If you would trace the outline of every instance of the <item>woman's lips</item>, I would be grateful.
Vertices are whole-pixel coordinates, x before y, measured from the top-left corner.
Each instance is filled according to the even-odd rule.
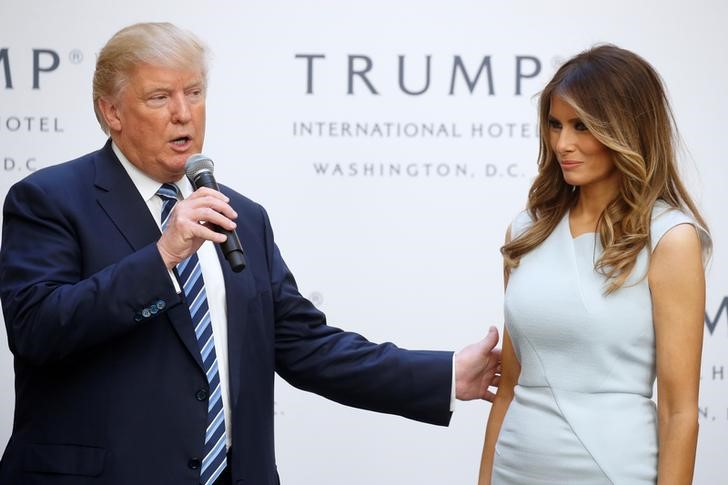
[[[569,160],[564,160],[560,162],[561,167],[564,169],[571,169],[579,166],[584,162]]]

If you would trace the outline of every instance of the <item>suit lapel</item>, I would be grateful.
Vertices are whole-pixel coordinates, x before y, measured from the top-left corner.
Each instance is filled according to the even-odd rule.
[[[95,160],[96,176],[95,183],[98,202],[126,240],[135,251],[140,249],[158,240],[160,236],[160,231],[146,204],[111,148],[111,141],[108,141]],[[204,370],[189,311],[186,305],[177,304],[168,309],[166,314],[179,337],[199,366]]]
[[[253,275],[253,266],[256,262],[248,260],[248,265],[241,273],[234,273],[229,264],[223,255],[220,245],[216,244],[217,256],[222,268],[222,274],[225,281],[225,296],[227,312],[228,348],[228,367],[230,387],[230,400],[234,410],[240,395],[240,384],[245,381],[244,376],[243,357],[245,353],[245,343],[248,327],[254,324],[251,320],[250,305],[259,304],[254,300],[259,297]],[[221,187],[222,192],[234,201],[235,193],[230,191],[225,187]],[[245,234],[237,232],[244,249],[245,247]],[[239,223],[238,228],[243,227]]]
[[[223,255],[219,245],[215,245],[222,269],[226,292],[228,343],[227,348],[229,371],[230,398],[233,410],[235,409],[241,391],[242,371],[242,360],[244,353],[244,344],[246,332],[249,324],[248,319],[248,308],[250,304],[250,298],[257,297],[252,270],[248,267],[238,274],[232,271],[229,264]]]
[[[96,177],[95,183],[98,202],[134,250],[138,250],[157,240],[160,234],[157,224],[153,219],[146,204],[113,151],[110,140],[99,153],[99,156],[95,159]]]

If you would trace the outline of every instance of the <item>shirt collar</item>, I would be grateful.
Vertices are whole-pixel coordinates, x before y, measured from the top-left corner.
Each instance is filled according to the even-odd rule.
[[[152,199],[162,184],[150,177],[129,161],[116,144],[112,140],[112,148],[114,152],[129,176],[133,183],[144,200],[148,201]],[[174,183],[179,189],[183,197],[186,198],[193,192],[192,186],[187,177],[184,176]]]

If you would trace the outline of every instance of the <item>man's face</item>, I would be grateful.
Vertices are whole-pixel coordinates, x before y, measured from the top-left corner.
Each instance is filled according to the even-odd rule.
[[[185,162],[190,155],[201,152],[205,133],[205,96],[203,76],[199,69],[172,68],[141,64],[134,70],[118,96],[112,100],[102,100],[102,106],[112,138],[130,162],[146,174],[159,182],[175,182],[183,176]]]

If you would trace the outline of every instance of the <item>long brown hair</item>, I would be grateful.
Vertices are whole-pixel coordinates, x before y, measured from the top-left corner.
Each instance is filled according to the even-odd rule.
[[[597,223],[597,232],[604,250],[594,267],[608,278],[607,293],[611,293],[622,286],[634,268],[639,252],[649,244],[651,213],[655,200],[662,199],[670,206],[689,212],[704,229],[708,228],[679,177],[676,157],[677,129],[660,77],[651,65],[635,53],[610,45],[601,45],[580,53],[562,65],[541,93],[539,99],[540,143],[538,161],[538,174],[529,191],[527,209],[533,221],[530,227],[501,248],[506,267],[513,268],[519,264],[520,258],[543,242],[578,199],[579,191],[565,182],[555,153],[549,142],[549,113],[552,96],[559,96],[573,108],[580,119],[597,140],[611,150],[616,168],[620,173],[619,194],[604,210]]]

